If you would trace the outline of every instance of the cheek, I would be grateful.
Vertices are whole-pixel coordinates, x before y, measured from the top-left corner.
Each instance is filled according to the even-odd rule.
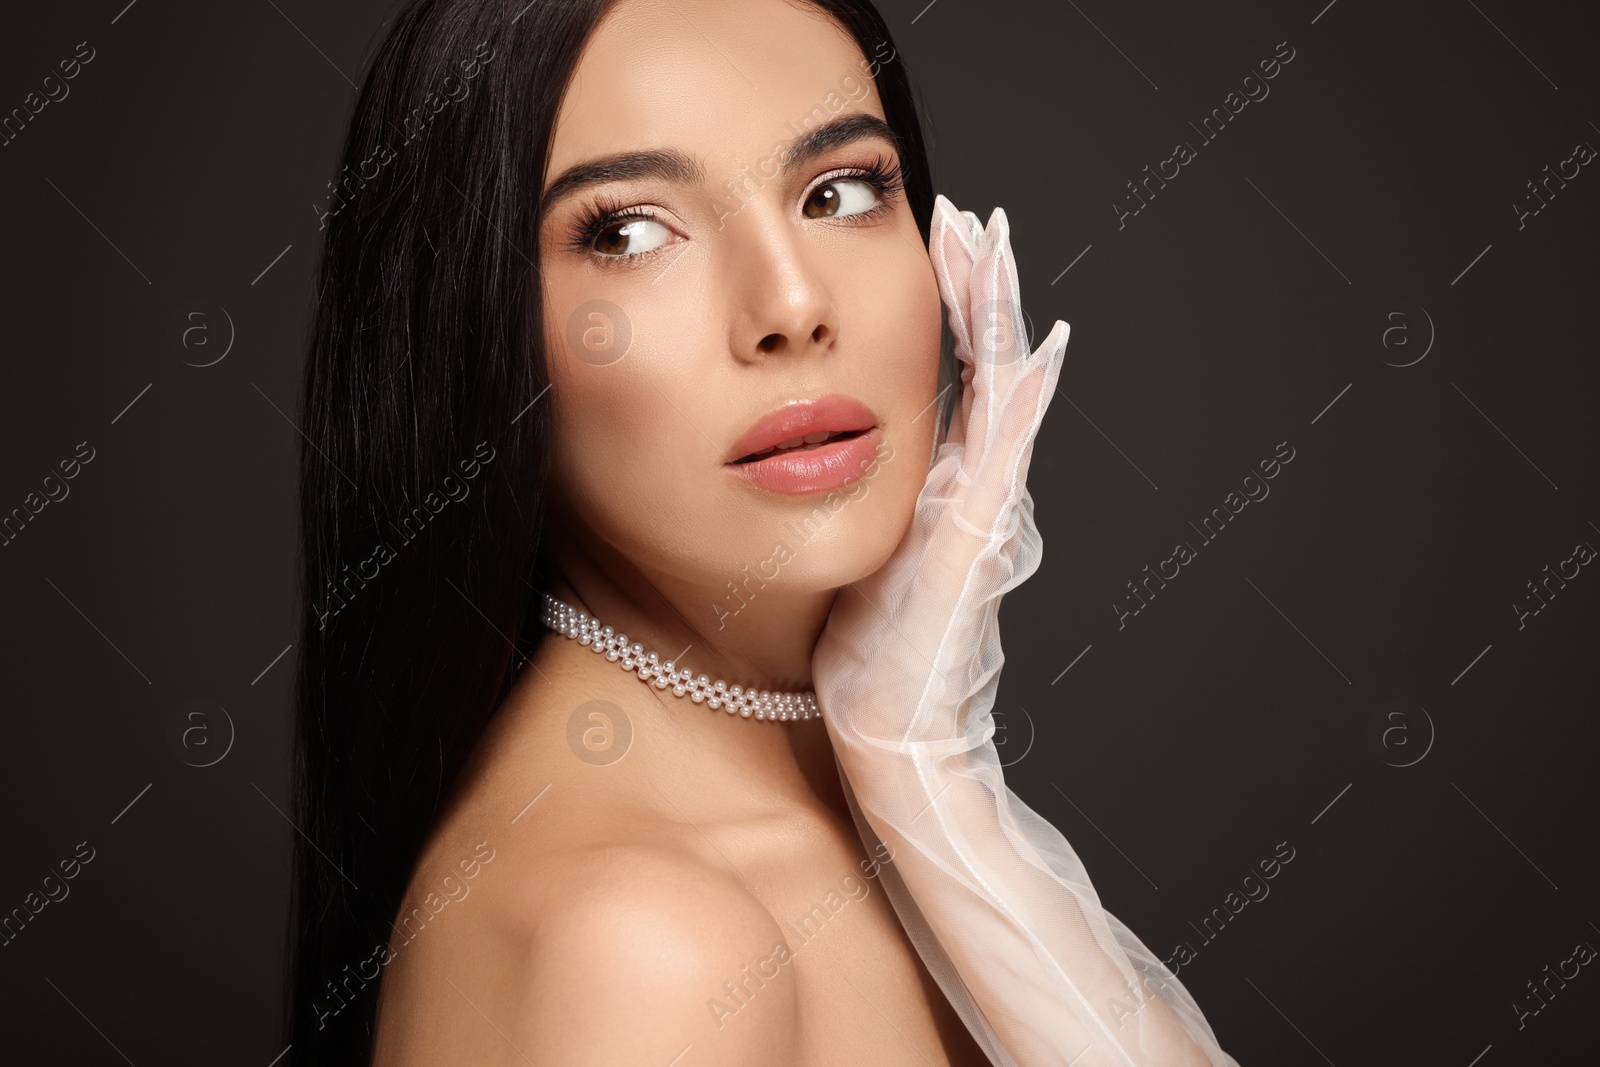
[[[872,287],[872,304],[864,310],[875,334],[870,350],[884,354],[877,372],[879,379],[877,394],[888,399],[885,420],[896,456],[891,484],[914,482],[920,488],[938,421],[939,355],[943,310],[931,264],[924,255],[896,265],[900,268],[887,274]],[[917,457],[914,463],[901,462],[909,457]]]
[[[555,487],[587,530],[644,566],[668,568],[707,549],[705,516],[709,511],[707,472],[719,463],[710,439],[716,438],[715,423],[693,404],[704,401],[684,354],[700,350],[698,336],[684,333],[696,325],[679,321],[678,309],[632,308],[629,346],[615,362],[597,363],[585,358],[559,336],[551,337],[547,352],[554,422],[552,479]]]
[[[802,545],[784,521],[807,512],[808,506],[755,503],[719,481],[720,447],[738,427],[728,425],[732,413],[708,402],[708,395],[731,392],[737,383],[718,377],[716,360],[697,359],[697,354],[725,352],[728,340],[710,325],[715,316],[693,298],[665,283],[646,292],[612,285],[613,310],[595,322],[587,310],[597,292],[565,291],[556,271],[547,275],[547,352],[555,433],[552,476],[584,528],[647,569],[721,580],[745,562],[766,557],[781,539],[797,553],[784,576],[800,585],[836,586],[881,567],[906,532],[925,476],[937,418],[938,359],[942,310],[931,265],[921,250],[893,237],[896,250],[873,260],[871,275],[855,278],[848,270],[830,280],[841,297],[840,318],[853,359],[832,384],[869,399],[882,419],[887,449],[863,496],[842,508],[815,540]],[[628,347],[611,363],[582,343],[589,329],[601,345],[626,333]],[[708,521],[708,515],[732,515],[739,521]]]
[[[685,433],[695,436],[661,394],[660,387],[637,374],[610,367],[569,366],[559,371],[552,367],[552,397],[555,406],[554,477],[569,501],[579,506],[579,514],[591,519],[590,509],[624,514],[621,504],[632,497],[636,505],[673,485],[681,485],[691,458],[702,459]]]
[[[898,422],[891,425],[891,441],[896,453],[883,467],[884,496],[895,504],[882,516],[895,543],[911,522],[916,499],[924,484],[942,404],[938,395],[939,357],[943,310],[931,265],[924,255],[906,272],[892,294],[896,306],[892,318],[900,326],[901,340],[894,372],[901,383],[897,404]]]
[[[863,477],[851,499],[818,538],[798,548],[794,574],[798,580],[815,585],[839,585],[877,571],[900,544],[914,516],[916,500],[924,485],[938,416],[937,396],[942,312],[937,283],[927,258],[908,256],[885,265],[857,287],[844,290],[862,295],[845,309],[847,329],[854,323],[858,335],[850,343],[861,355],[860,369],[850,380],[872,399],[883,423],[884,438],[877,465]]]

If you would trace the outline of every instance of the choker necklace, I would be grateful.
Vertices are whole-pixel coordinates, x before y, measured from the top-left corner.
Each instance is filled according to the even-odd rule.
[[[603,626],[592,616],[544,592],[542,620],[545,626],[579,642],[633,673],[642,681],[680,697],[688,696],[696,703],[707,703],[711,709],[725,709],[728,714],[768,721],[821,719],[814,691],[788,692],[748,689],[678,669],[673,661],[661,662],[655,652],[644,650],[638,642],[629,644],[627,635],[615,633],[611,626]]]

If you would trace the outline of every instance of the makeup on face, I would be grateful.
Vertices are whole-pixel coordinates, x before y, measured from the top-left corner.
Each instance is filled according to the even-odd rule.
[[[550,407],[557,440],[551,477],[569,508],[570,531],[650,574],[669,575],[703,604],[718,601],[730,578],[771,559],[784,542],[793,553],[766,598],[836,588],[880,566],[900,540],[924,478],[917,464],[885,462],[893,454],[926,455],[934,432],[941,310],[936,280],[907,195],[901,139],[866,80],[847,96],[839,87],[842,74],[862,75],[862,49],[810,13],[773,1],[751,19],[752,0],[737,5],[694,0],[696,26],[688,26],[671,7],[623,3],[600,27],[571,81],[553,135],[543,192],[539,280],[546,310]],[[712,52],[708,40],[764,70],[757,90]],[[766,615],[744,611],[738,633],[750,634]],[[868,495],[872,504],[845,510],[832,505]]]
[[[837,489],[857,478],[871,465],[882,436],[876,416],[866,405],[851,396],[834,393],[814,399],[798,399],[782,405],[756,421],[729,449],[725,469],[746,483],[770,491],[794,495]]]

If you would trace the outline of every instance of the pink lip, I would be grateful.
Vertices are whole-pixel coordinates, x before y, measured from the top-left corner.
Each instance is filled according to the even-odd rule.
[[[725,469],[753,484],[772,491],[795,495],[840,488],[864,476],[876,460],[881,432],[876,426],[851,438],[830,441],[805,449],[775,453],[763,459],[743,464],[729,464]]]
[[[836,393],[817,398],[789,403],[762,417],[729,448],[726,460],[727,469],[748,482],[776,492],[799,494],[840,487],[861,476],[874,460],[881,434],[872,411],[856,399]],[[828,441],[811,447],[778,452],[744,464],[736,461],[790,439],[821,431],[856,433],[853,437]]]
[[[793,438],[820,431],[846,432],[851,431],[865,431],[876,425],[876,418],[869,408],[853,398],[839,394],[830,394],[814,399],[794,401],[778,408],[759,419],[730,447],[724,461],[732,464],[746,456]]]

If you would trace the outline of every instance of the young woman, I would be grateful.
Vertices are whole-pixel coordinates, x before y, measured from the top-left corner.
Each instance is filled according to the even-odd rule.
[[[1041,548],[1025,480],[1031,448],[1062,363],[1065,323],[1029,351],[1003,212],[986,225],[934,195],[908,79],[882,19],[866,0],[419,0],[396,15],[360,92],[326,226],[306,383],[302,510],[307,612],[298,689],[296,938],[288,1017],[296,1062],[408,1064],[1232,1064],[1182,985],[1102,906],[1070,846],[1005,787],[991,740],[1000,597],[1035,570]],[[952,352],[941,358],[941,298],[948,311]]]

